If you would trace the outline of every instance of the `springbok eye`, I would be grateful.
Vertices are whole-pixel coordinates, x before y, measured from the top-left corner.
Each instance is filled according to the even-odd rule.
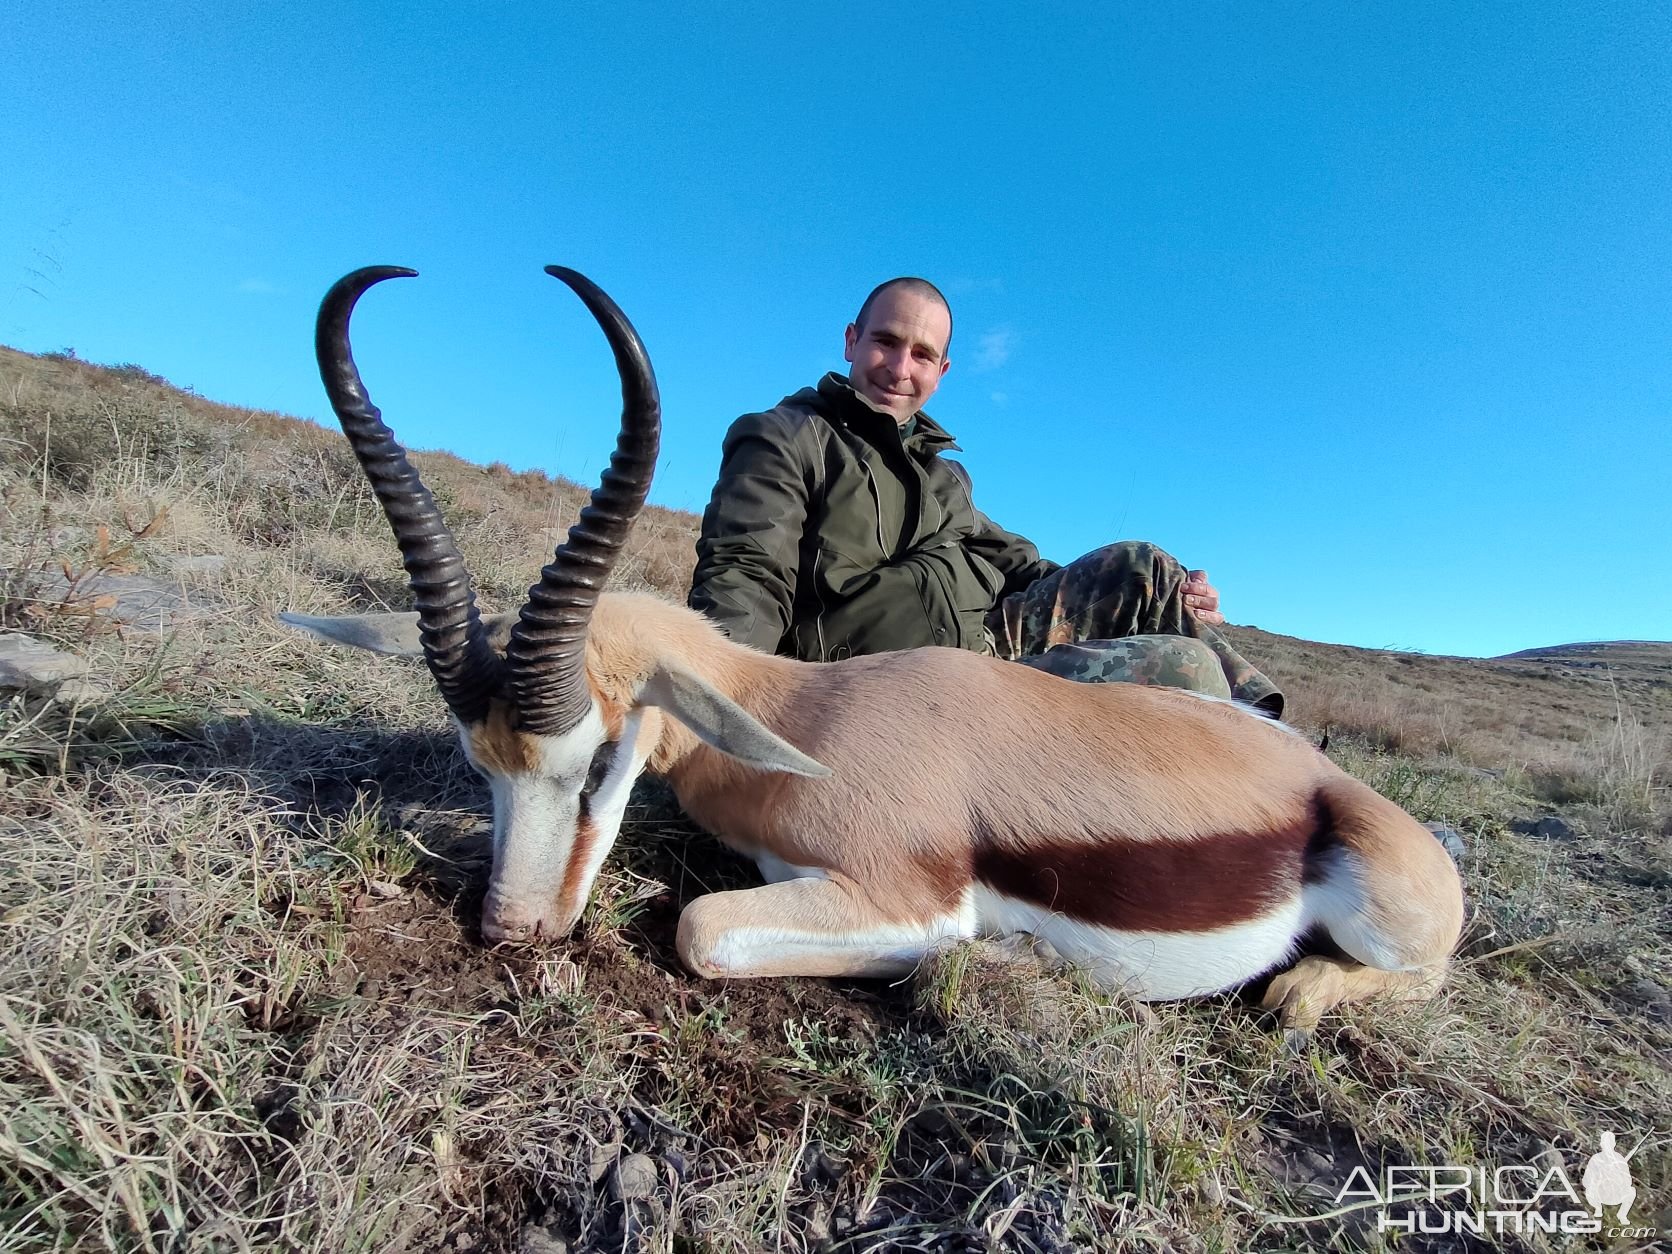
[[[616,742],[605,740],[596,750],[588,770],[588,774],[581,791],[581,799],[588,799],[597,791],[604,781],[612,764],[617,746]]]

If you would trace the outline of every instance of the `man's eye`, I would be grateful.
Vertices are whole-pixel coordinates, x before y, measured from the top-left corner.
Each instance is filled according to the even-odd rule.
[[[582,799],[590,798],[604,782],[614,758],[616,742],[606,741],[599,746],[594,755],[581,791]]]

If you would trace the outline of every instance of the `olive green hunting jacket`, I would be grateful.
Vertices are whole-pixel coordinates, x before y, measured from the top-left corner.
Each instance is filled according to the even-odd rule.
[[[974,507],[965,468],[941,454],[957,448],[951,436],[921,412],[904,439],[893,417],[868,405],[843,377],[833,373],[767,411],[739,417],[725,437],[719,479],[703,519],[690,604],[720,624],[732,638],[763,650],[815,661],[936,644],[984,651],[989,648],[983,620],[999,599],[1056,570],[1026,539],[1001,529]]]

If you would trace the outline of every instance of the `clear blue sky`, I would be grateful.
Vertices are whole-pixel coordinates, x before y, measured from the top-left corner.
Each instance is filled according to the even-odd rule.
[[[1672,638],[1672,10],[1661,4],[736,5],[510,4],[85,5],[12,0],[0,15],[0,340],[35,352],[71,346],[92,361],[135,362],[216,399],[330,420],[310,354],[313,310],[332,279],[365,263],[406,263],[423,274],[363,301],[355,342],[371,391],[406,442],[592,479],[608,455],[618,404],[608,351],[575,300],[539,267],[569,263],[603,283],[635,320],[659,367],[668,431],[653,500],[700,511],[727,424],[840,366],[841,330],[872,283],[900,272],[930,276],[953,298],[953,366],[930,411],[961,440],[982,508],[1062,561],[1111,538],[1150,538],[1213,574],[1232,619],[1314,639],[1478,655],[1579,639]]]

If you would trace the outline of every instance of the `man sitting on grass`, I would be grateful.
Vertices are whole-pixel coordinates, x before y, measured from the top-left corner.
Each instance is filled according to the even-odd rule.
[[[1249,702],[1277,717],[1283,695],[1218,633],[1220,598],[1203,571],[1190,571],[1151,543],[1121,542],[1095,550],[1063,567],[1042,558],[1031,542],[998,526],[974,506],[967,470],[944,454],[958,446],[922,409],[950,367],[951,311],[942,293],[926,280],[904,276],[874,288],[845,332],[846,376],[833,372],[766,411],[741,416],[726,433],[718,481],[703,519],[689,604],[719,623],[733,639],[772,652],[818,662],[883,651],[937,645],[987,652],[1074,679],[1168,684]]]

